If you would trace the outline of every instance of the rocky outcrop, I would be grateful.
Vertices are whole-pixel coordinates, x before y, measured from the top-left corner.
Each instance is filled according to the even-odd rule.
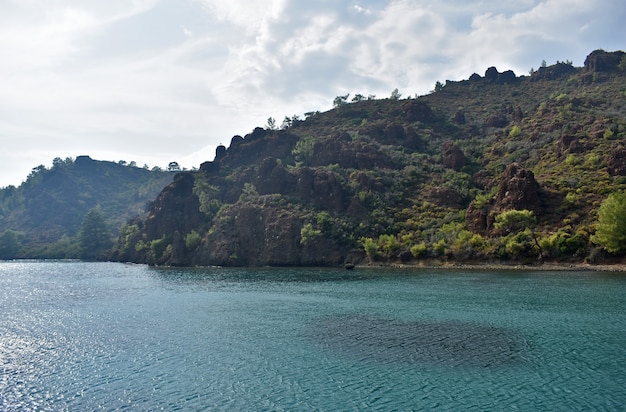
[[[297,176],[296,196],[321,208],[337,212],[344,211],[346,200],[344,189],[341,183],[333,173],[322,169],[302,168]]]
[[[215,158],[221,163],[228,163],[232,168],[254,164],[260,160],[268,157],[279,158],[283,158],[290,155],[299,137],[290,133],[282,133],[256,128],[253,132],[242,138],[238,136],[233,137],[231,146],[217,159],[217,152]]]
[[[197,196],[193,192],[194,178],[194,174],[190,172],[183,172],[176,175],[173,182],[162,190],[154,202],[150,204],[148,215],[145,221],[144,228],[144,232],[149,240],[157,239],[178,232],[183,235],[199,228],[202,224],[203,216],[199,209],[199,201]]]
[[[263,160],[258,166],[256,175],[253,180],[255,186],[258,193],[262,195],[269,194],[287,194],[294,190],[297,181],[297,177],[291,173],[274,158],[269,157]]]
[[[613,148],[609,154],[607,161],[607,166],[609,174],[613,176],[626,176],[626,148],[620,145]]]
[[[586,57],[584,64],[585,70],[591,72],[610,72],[619,70],[619,66],[622,61],[626,57],[626,53],[622,51],[608,52],[601,50],[595,50]]]
[[[500,73],[495,67],[490,67],[486,70],[484,78],[489,81],[498,83],[502,84],[507,83],[513,83],[517,79],[515,74],[512,70],[508,70],[504,72]]]
[[[567,153],[580,153],[586,151],[586,146],[581,143],[580,139],[576,136],[566,134],[560,136],[557,141],[557,153],[560,157]]]
[[[445,167],[452,169],[456,171],[460,171],[467,163],[467,159],[465,155],[461,149],[452,142],[445,142],[443,149],[443,162]]]
[[[500,181],[499,188],[495,198],[494,210],[501,211],[515,209],[526,209],[536,211],[540,209],[541,204],[539,195],[540,193],[540,186],[536,180],[532,171],[522,168],[518,163],[512,163],[506,168]]]
[[[358,134],[367,136],[374,139],[378,142],[382,144],[400,145],[412,150],[422,151],[426,146],[424,141],[415,131],[412,127],[407,127],[400,124],[392,123],[378,123],[361,127]]]
[[[485,204],[479,204],[475,201],[472,201],[469,205],[466,211],[466,215],[465,219],[468,230],[474,233],[478,233],[482,235],[487,235],[490,228],[490,224],[489,217],[493,203]]]
[[[493,224],[497,215],[506,210],[530,210],[540,214],[542,208],[540,196],[541,189],[539,184],[536,180],[532,171],[523,168],[515,162],[507,166],[500,180],[497,193],[494,198],[486,202],[479,203],[472,201],[466,211],[466,224],[469,230],[485,235],[490,233],[493,229]]]
[[[490,67],[486,70],[484,78],[487,80],[492,81],[496,81],[498,77],[499,73],[496,67],[491,66],[493,67]]]
[[[192,265],[253,266],[336,265],[343,263],[346,255],[333,241],[322,236],[316,237],[315,242],[302,242],[301,231],[304,224],[303,214],[294,207],[280,202],[280,197],[272,196],[264,196],[253,202],[237,203],[224,212],[212,233],[208,235],[192,258]]]
[[[449,187],[433,187],[428,190],[426,194],[426,199],[430,202],[438,206],[457,209],[460,209],[464,208],[466,204],[465,199],[459,192]]]
[[[546,80],[554,80],[564,76],[568,76],[576,72],[576,68],[575,68],[570,64],[559,62],[555,64],[550,66],[541,67],[531,75],[531,81]]]

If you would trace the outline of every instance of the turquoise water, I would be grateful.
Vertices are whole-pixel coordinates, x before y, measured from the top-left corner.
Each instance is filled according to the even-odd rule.
[[[0,411],[153,410],[303,411],[416,410],[624,410],[626,402],[626,274],[586,272],[498,272],[423,270],[245,269],[168,269],[109,263],[57,262],[2,262],[0,272]]]

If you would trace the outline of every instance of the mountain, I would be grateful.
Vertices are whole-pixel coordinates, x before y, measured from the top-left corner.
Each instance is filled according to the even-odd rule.
[[[34,169],[26,181],[18,187],[10,186],[0,190],[0,258],[76,258],[81,256],[79,238],[81,226],[89,211],[96,210],[103,220],[102,230],[110,234],[105,239],[119,235],[119,229],[129,218],[143,215],[149,202],[155,198],[162,188],[172,181],[174,173],[160,170],[149,170],[118,163],[94,160],[87,156],[80,156],[75,159],[55,159],[50,169],[40,166]]]
[[[280,131],[268,119],[268,126],[231,139],[229,147],[218,146],[214,160],[203,163],[198,170],[179,173],[150,202],[144,214],[139,206],[146,197],[120,196],[120,183],[97,202],[78,186],[69,194],[51,190],[48,174],[31,176],[33,187],[16,188],[21,203],[6,204],[13,194],[0,196],[3,212],[2,227],[39,233],[39,242],[49,241],[66,232],[77,236],[87,232],[77,223],[58,219],[47,207],[33,208],[35,203],[50,205],[61,199],[70,201],[64,207],[81,209],[68,214],[82,217],[98,203],[110,221],[125,222],[113,247],[105,257],[110,260],[165,265],[223,265],[230,266],[359,264],[364,262],[413,263],[429,260],[461,262],[507,261],[530,263],[542,261],[599,262],[621,253],[619,248],[605,249],[601,240],[613,234],[597,236],[597,229],[611,230],[611,225],[597,223],[606,213],[598,213],[609,198],[619,214],[626,208],[615,195],[626,190],[626,53],[597,50],[588,55],[583,68],[564,62],[543,66],[522,77],[490,66],[483,75],[473,74],[466,80],[438,82],[431,94],[404,100],[396,89],[389,98],[337,96],[332,111],[307,113],[305,118],[286,118]],[[47,211],[37,221],[19,209]],[[114,198],[126,206],[114,211],[105,200]],[[97,214],[88,220],[98,223]],[[100,238],[94,233],[91,245]],[[56,235],[42,239],[50,231]],[[33,186],[39,178],[43,185]]]
[[[413,262],[425,259],[464,261],[506,260],[533,262],[542,260],[599,261],[606,253],[592,241],[599,207],[607,196],[626,189],[626,53],[597,50],[590,54],[581,69],[566,61],[539,68],[527,77],[489,67],[483,76],[474,74],[466,81],[438,83],[431,94],[413,99],[401,99],[397,89],[389,99],[337,96],[334,109],[324,113],[308,113],[306,119],[285,119],[282,130],[258,128],[244,137],[234,135],[229,147],[218,146],[214,161],[203,163],[198,171],[178,174],[150,206],[146,219],[126,224],[110,259],[168,265],[340,265],[368,261]]]
[[[151,204],[146,219],[127,224],[109,258],[116,260],[169,265],[333,265],[372,262],[414,262],[424,259],[463,261],[510,260],[529,263],[542,260],[599,261],[606,253],[592,241],[599,207],[609,195],[626,189],[626,52],[593,51],[588,57],[580,69],[565,61],[542,67],[525,77],[491,67],[481,76],[475,73],[466,81],[438,83],[430,95],[402,100],[396,90],[389,99],[337,96],[334,109],[324,113],[308,113],[306,119],[285,119],[283,130],[257,128],[245,137],[233,136],[229,147],[218,146],[214,161],[203,163],[198,171],[178,174]]]

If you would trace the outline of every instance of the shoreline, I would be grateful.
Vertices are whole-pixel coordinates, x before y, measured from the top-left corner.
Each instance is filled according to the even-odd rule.
[[[553,262],[524,264],[516,262],[507,263],[503,262],[457,262],[435,261],[430,260],[420,263],[410,263],[406,264],[400,263],[369,263],[356,265],[355,268],[387,268],[444,269],[485,270],[502,270],[525,271],[569,271],[592,272],[605,272],[622,273],[626,274],[626,263],[622,261],[618,263],[606,264],[592,264],[580,262],[575,263],[559,262]]]

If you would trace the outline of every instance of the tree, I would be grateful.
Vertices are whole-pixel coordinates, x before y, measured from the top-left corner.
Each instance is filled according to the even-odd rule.
[[[364,100],[365,100],[365,96],[357,93],[352,99],[351,101],[354,102],[360,102]]]
[[[508,235],[507,243],[506,247],[508,252],[514,255],[520,254],[521,250],[527,248],[523,244],[532,239],[532,244],[538,253],[540,261],[543,259],[543,252],[536,235],[533,229],[538,222],[533,211],[527,210],[514,210],[507,210],[496,216],[494,227],[498,230]]]
[[[281,125],[281,129],[285,130],[292,126],[293,122],[293,119],[287,116],[286,115]]]
[[[347,104],[347,100],[349,96],[349,94],[345,94],[347,95],[339,96],[335,97],[335,98],[333,101],[333,107],[337,108]]]
[[[187,249],[188,250],[192,250],[196,249],[201,242],[202,238],[200,234],[199,234],[194,230],[193,230],[185,236],[185,245]]]
[[[276,130],[277,126],[276,124],[276,120],[273,117],[269,117],[267,120],[267,129],[272,130]]]
[[[88,211],[83,220],[79,233],[80,256],[84,259],[96,259],[104,251],[111,247],[112,243],[109,231],[104,219],[104,217],[99,207],[95,207]]]
[[[18,233],[12,230],[8,229],[0,234],[0,259],[11,259],[16,258],[21,246],[20,239],[19,241]]]
[[[209,184],[208,180],[198,175],[194,181],[193,192],[198,198],[200,204],[199,209],[202,212],[207,216],[210,221],[222,206],[222,204],[219,199],[219,187]]]
[[[397,88],[392,91],[390,99],[391,98],[393,100],[399,100],[402,94],[399,92],[398,88]]]
[[[441,92],[443,90],[445,85],[441,82],[440,81],[436,81],[435,86],[433,92]]]
[[[536,223],[536,218],[533,212],[529,210],[507,210],[496,216],[494,227],[506,233],[514,233],[525,229],[526,228],[532,228]]]
[[[598,222],[596,226],[596,232],[591,239],[593,243],[599,245],[610,253],[618,254],[626,252],[626,192],[617,192],[608,196],[602,203],[598,212]]]

